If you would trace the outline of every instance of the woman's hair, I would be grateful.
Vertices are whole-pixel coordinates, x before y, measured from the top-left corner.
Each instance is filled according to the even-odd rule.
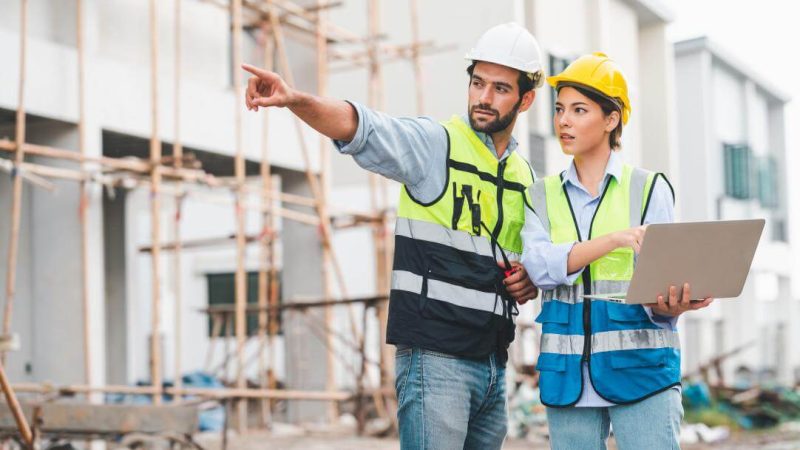
[[[617,126],[611,132],[609,136],[609,144],[612,150],[619,150],[621,143],[621,138],[623,126],[622,117],[622,113],[620,105],[620,100],[615,101],[604,95],[590,88],[576,84],[568,83],[570,84],[559,84],[558,90],[564,87],[571,87],[598,104],[601,108],[605,116],[610,115],[613,111],[617,111],[620,115],[620,119]]]

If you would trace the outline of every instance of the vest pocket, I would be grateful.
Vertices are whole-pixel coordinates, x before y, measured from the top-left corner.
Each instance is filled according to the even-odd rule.
[[[607,304],[607,312],[610,320],[618,322],[650,322],[649,316],[641,305],[628,305],[609,302]]]
[[[536,367],[538,371],[562,372],[566,372],[566,355],[550,353],[541,353],[538,358]]]
[[[485,263],[480,265],[470,261],[466,261],[456,255],[446,255],[439,253],[430,253],[427,258],[428,262],[428,269],[427,274],[430,278],[470,289],[477,290],[484,292],[495,292],[497,277],[499,273],[499,267],[485,267]]]
[[[631,280],[633,272],[634,251],[630,248],[619,248],[609,253],[592,265],[592,273],[593,279],[606,280]]]
[[[666,365],[666,359],[667,355],[664,349],[641,349],[637,350],[629,350],[610,353],[610,364],[613,369],[624,369],[646,367],[658,367]]]
[[[548,301],[542,303],[542,309],[539,315],[536,317],[535,322],[542,324],[548,323],[561,324],[569,324],[569,311],[570,313],[569,305],[558,301]]]

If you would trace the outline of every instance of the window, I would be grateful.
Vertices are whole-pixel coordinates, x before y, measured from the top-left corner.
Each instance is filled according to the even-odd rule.
[[[206,274],[208,290],[208,306],[235,305],[235,273]],[[258,303],[258,272],[249,272],[246,274],[247,292],[247,303],[254,305]],[[246,313],[246,336],[257,336],[258,332],[258,313],[254,311]],[[235,329],[228,330],[227,328],[229,321],[225,320],[217,336],[235,335]],[[282,335],[282,315],[278,314],[278,333]],[[213,331],[213,326],[211,317],[209,317],[209,324],[208,329],[210,338]],[[283,300],[279,291],[278,298],[279,305]],[[280,276],[278,276],[279,285],[280,287]]]
[[[549,65],[550,71],[549,75],[552,76],[556,75],[560,73],[570,64],[571,60],[570,58],[562,58],[551,54],[549,57]],[[551,90],[552,95],[551,110],[551,128],[552,126],[552,118],[555,117],[555,110],[556,94],[555,90]],[[553,134],[555,134],[555,130],[553,127]]]
[[[725,194],[729,197],[737,199],[747,199],[751,198],[750,178],[750,167],[751,153],[748,145],[740,145],[724,144]]]
[[[776,208],[778,205],[777,178],[777,164],[774,157],[768,156],[759,159],[758,163],[758,191],[759,201],[762,207],[772,209]]]

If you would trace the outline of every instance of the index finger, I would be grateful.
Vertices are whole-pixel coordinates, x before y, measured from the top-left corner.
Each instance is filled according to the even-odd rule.
[[[270,72],[245,63],[241,65],[242,69],[258,77],[263,78],[267,78],[271,77],[272,73]]]

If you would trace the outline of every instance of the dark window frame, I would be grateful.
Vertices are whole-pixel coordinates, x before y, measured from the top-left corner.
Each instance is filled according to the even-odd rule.
[[[207,293],[207,306],[235,305],[235,273],[231,272],[206,273]],[[247,293],[247,304],[258,304],[258,271],[250,271],[246,273]],[[247,312],[246,317],[246,337],[253,337],[258,335],[258,312]],[[283,335],[283,325],[282,314],[278,314],[278,335]],[[219,337],[225,337],[227,332],[227,321],[225,321],[220,329]],[[212,319],[209,314],[208,321],[208,337],[212,337],[213,327]],[[282,304],[283,300],[282,294],[279,287],[278,298],[278,305]],[[281,287],[281,275],[279,271],[278,276],[278,286]],[[235,331],[230,329],[230,335],[234,337]]]

